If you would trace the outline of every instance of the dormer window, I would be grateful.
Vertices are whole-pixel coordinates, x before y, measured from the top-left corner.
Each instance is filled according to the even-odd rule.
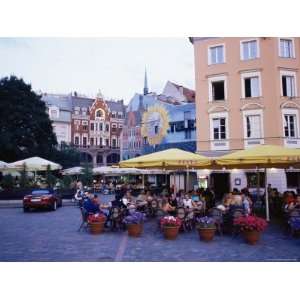
[[[101,109],[97,109],[99,110],[96,110],[95,116],[98,118],[104,118],[104,111]]]
[[[78,115],[79,115],[80,111],[80,107],[75,107],[75,114]]]
[[[82,107],[82,115],[86,116],[87,114],[87,108],[86,107]]]

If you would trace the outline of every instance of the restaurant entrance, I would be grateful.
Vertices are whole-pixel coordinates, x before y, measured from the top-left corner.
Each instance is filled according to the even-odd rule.
[[[212,187],[215,194],[216,201],[218,201],[222,200],[223,196],[230,191],[230,173],[222,173],[212,172],[210,176],[210,186]]]

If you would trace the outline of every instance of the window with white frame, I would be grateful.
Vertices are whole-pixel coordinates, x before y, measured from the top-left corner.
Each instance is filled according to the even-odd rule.
[[[74,139],[74,141],[75,145],[79,145],[79,136],[75,136]]]
[[[258,58],[259,56],[258,41],[256,40],[248,40],[246,41],[241,41],[241,59],[244,60],[248,60]]]
[[[224,63],[225,61],[225,46],[223,45],[216,45],[218,46],[213,46],[209,47],[209,64],[217,64]]]
[[[209,81],[209,101],[222,101],[226,100],[227,96],[226,77],[224,76],[219,76],[215,77],[209,78],[208,83]]]
[[[258,72],[253,72],[251,73],[244,73],[241,75],[242,85],[242,98],[247,98],[260,97],[261,95],[261,82],[260,73]]]
[[[287,97],[296,97],[296,82],[295,78],[296,76],[294,72],[281,72],[281,84],[282,90],[281,92],[282,96]]]
[[[280,57],[287,58],[293,58],[295,57],[294,48],[294,43],[293,39],[284,38],[280,38]]]
[[[245,116],[246,120],[246,131],[247,129],[246,136],[248,138],[253,138],[253,139],[257,138],[261,138],[261,131],[262,133],[261,126],[261,116],[259,115],[247,115]]]
[[[226,118],[224,117],[220,117],[218,118],[214,118],[212,119],[213,129],[213,139],[216,140],[221,140],[226,139]]]
[[[284,133],[285,137],[290,138],[296,138],[297,136],[297,118],[296,114],[284,114]]]

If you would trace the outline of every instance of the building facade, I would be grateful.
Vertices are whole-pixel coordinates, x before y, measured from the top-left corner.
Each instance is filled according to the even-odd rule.
[[[93,164],[93,166],[110,165],[120,162],[120,137],[125,117],[125,107],[123,100],[105,100],[100,92],[95,99],[77,95],[77,93],[68,95],[61,95],[54,97],[56,101],[53,107],[48,99],[52,99],[54,95],[43,95],[42,100],[50,103],[48,108],[50,117],[52,119],[51,115],[56,107],[61,111],[63,106],[68,104],[69,112],[69,116],[67,124],[69,130],[69,134],[66,143],[80,150],[82,163],[88,162]],[[57,119],[53,124],[54,129],[58,140],[57,127]]]
[[[128,104],[124,128],[122,134],[122,159],[127,159],[154,152],[172,148],[178,148],[189,151],[196,152],[195,101],[195,93],[194,91],[168,81],[164,89],[163,94],[158,94],[148,91],[147,77],[145,76],[144,94],[136,93]]]
[[[236,150],[243,149],[263,144],[272,144],[295,148],[300,148],[300,131],[299,120],[300,98],[299,92],[300,38],[250,37],[240,38],[189,38],[194,45],[195,63],[196,101],[197,151],[205,155],[218,156]],[[227,181],[229,188],[249,186],[249,177],[246,171],[236,171],[229,174],[224,172],[223,178],[219,175],[215,175],[217,183]],[[290,175],[286,175],[284,170],[270,170],[270,183],[282,190],[293,187],[288,183]]]

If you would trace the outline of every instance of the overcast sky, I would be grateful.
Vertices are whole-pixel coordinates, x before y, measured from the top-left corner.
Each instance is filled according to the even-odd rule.
[[[0,38],[0,76],[4,77],[13,74],[23,78],[27,83],[31,83],[34,90],[39,90],[50,93],[68,93],[73,91],[90,96],[95,96],[100,89],[105,98],[124,99],[127,103],[135,92],[141,92],[143,88],[145,67],[147,68],[148,80],[150,91],[161,93],[165,83],[169,80],[194,89],[194,64],[193,47],[187,38]]]

